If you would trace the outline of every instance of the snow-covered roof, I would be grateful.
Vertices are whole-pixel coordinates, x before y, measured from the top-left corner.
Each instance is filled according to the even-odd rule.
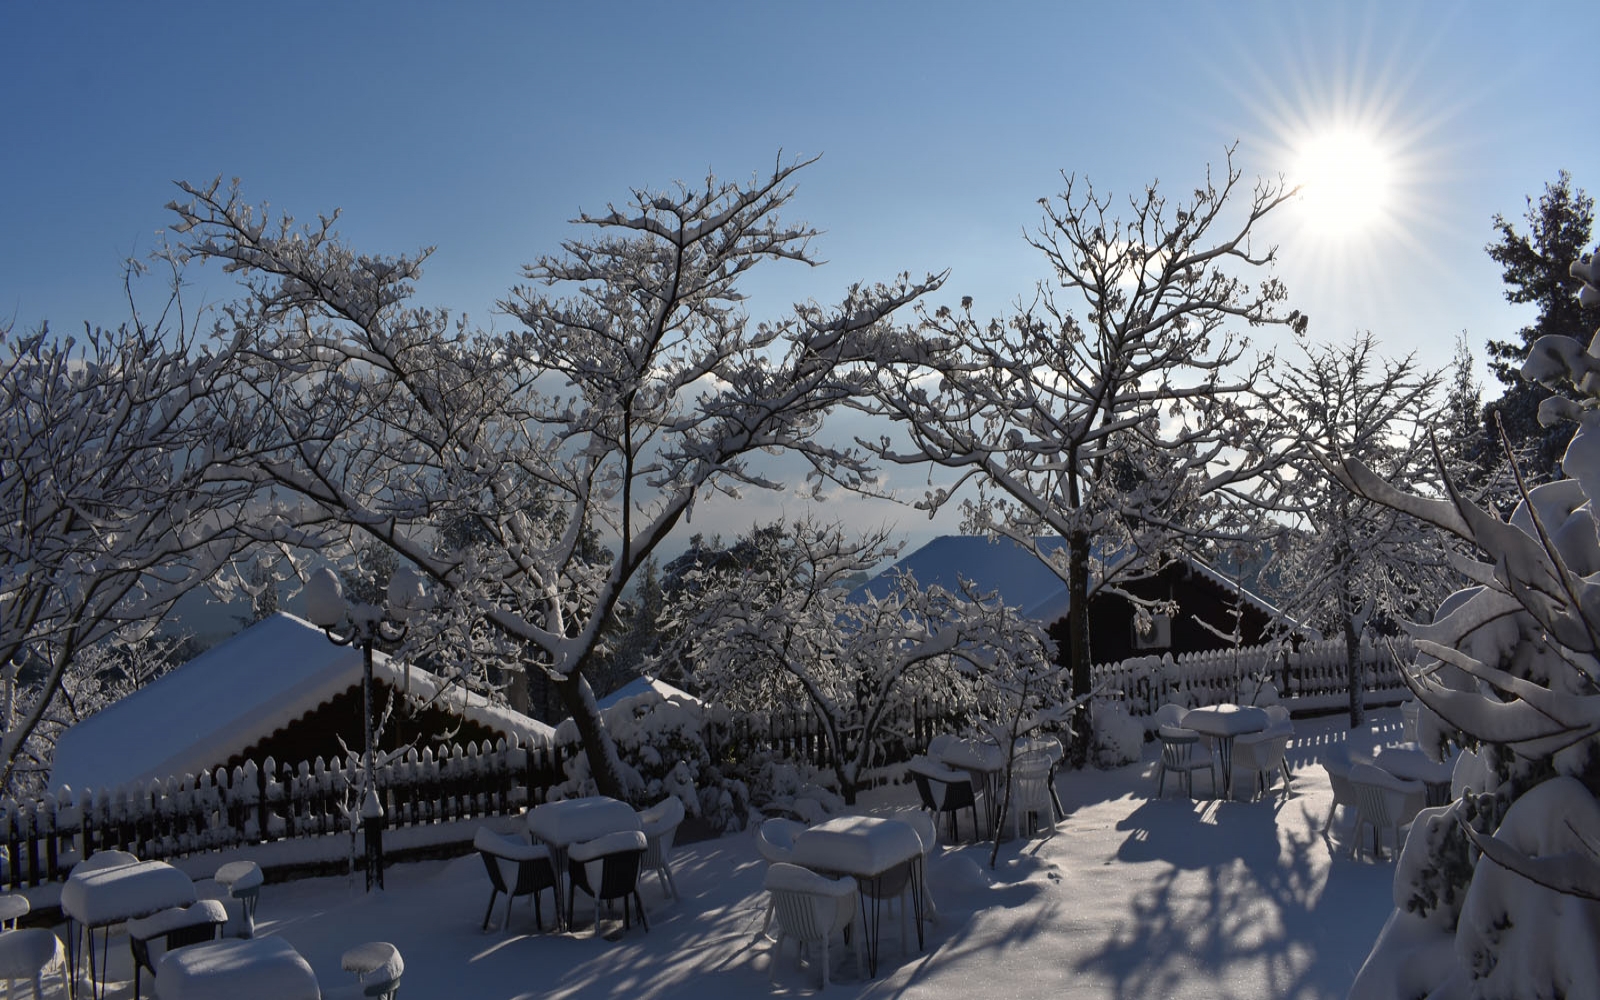
[[[935,584],[954,592],[962,579],[973,582],[980,593],[997,593],[1002,603],[1037,621],[1051,623],[1066,615],[1069,603],[1067,585],[1030,550],[1009,539],[967,535],[949,535],[937,537],[851,592],[853,600],[868,594],[881,598],[893,591],[897,574],[909,571],[921,586]],[[1187,566],[1223,590],[1240,593],[1244,599],[1273,617],[1279,613],[1272,605],[1198,560],[1188,559]],[[1057,537],[1041,537],[1035,541],[1041,552],[1051,556],[1065,548],[1065,541]]]
[[[671,701],[676,700],[696,704],[700,704],[700,699],[660,679],[647,676],[639,676],[597,701],[598,707],[603,710],[611,707],[626,699],[650,692],[658,693],[663,699]]]
[[[280,613],[260,621],[62,733],[55,749],[50,788],[109,787],[198,771],[220,763],[361,682],[362,654],[358,647],[334,645],[321,629],[297,617]],[[554,742],[552,727],[452,685],[438,702],[457,715],[532,745]],[[380,651],[374,653],[374,678],[399,688],[406,683],[406,667]],[[437,695],[442,681],[415,666],[409,670],[410,691],[425,699]]]

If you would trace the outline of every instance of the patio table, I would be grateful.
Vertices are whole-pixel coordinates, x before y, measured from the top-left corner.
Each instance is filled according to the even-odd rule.
[[[1006,763],[1004,752],[997,746],[975,740],[963,739],[946,744],[937,755],[937,759],[948,766],[968,773],[977,789],[981,790],[985,797],[985,812],[990,836],[995,833],[999,815],[1001,782]]]
[[[790,862],[823,874],[853,876],[860,887],[863,926],[869,959],[869,975],[876,976],[882,898],[910,882],[919,951],[923,948],[923,888],[922,841],[911,824],[891,818],[864,816],[839,816],[800,832],[796,837]],[[867,899],[873,899],[869,915]]]
[[[626,803],[604,796],[591,796],[540,804],[528,811],[526,821],[528,830],[535,839],[549,846],[557,878],[556,905],[557,918],[564,927],[568,926],[570,916],[564,909],[568,849],[572,845],[620,831],[643,831],[638,813]]]
[[[270,996],[280,1000],[321,1000],[321,991],[314,972],[308,962],[287,942],[275,936],[246,939],[228,939],[185,946],[166,954],[157,964],[157,989],[162,1000],[207,1000],[237,995]]]
[[[1426,806],[1446,805],[1451,801],[1452,779],[1454,768],[1454,761],[1438,762],[1430,760],[1418,745],[1390,745],[1377,748],[1372,759],[1379,768],[1398,778],[1422,782],[1426,789]]]
[[[1212,738],[1217,748],[1217,758],[1221,769],[1223,795],[1225,799],[1232,799],[1232,762],[1233,742],[1238,735],[1266,730],[1271,720],[1261,708],[1226,704],[1190,709],[1180,719],[1180,726]]]
[[[70,875],[61,892],[60,906],[68,921],[67,937],[70,993],[76,998],[78,990],[79,937],[86,932],[88,960],[92,995],[103,996],[106,955],[110,926],[146,916],[165,909],[192,905],[197,898],[193,880],[178,869],[161,861],[144,861],[76,871]],[[103,932],[99,972],[95,967],[95,933],[98,929]]]

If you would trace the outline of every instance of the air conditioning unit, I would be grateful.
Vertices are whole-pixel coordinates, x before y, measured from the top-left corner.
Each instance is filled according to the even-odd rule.
[[[1170,616],[1164,612],[1135,616],[1132,629],[1134,647],[1138,649],[1163,649],[1171,647],[1171,625]]]

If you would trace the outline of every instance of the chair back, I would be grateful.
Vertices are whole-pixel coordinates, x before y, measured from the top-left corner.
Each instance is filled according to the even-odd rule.
[[[757,827],[756,833],[758,853],[769,863],[786,862],[792,855],[795,837],[807,827],[800,822],[778,817],[773,817],[766,820]]]
[[[639,813],[641,827],[647,838],[661,839],[668,847],[676,829],[685,817],[685,809],[681,800],[676,796],[670,796],[653,806]]]
[[[569,875],[578,887],[602,900],[621,898],[635,892],[648,841],[641,831],[621,831],[572,846],[569,851]]]
[[[1181,722],[1186,710],[1181,706],[1174,703],[1165,703],[1156,712],[1154,718],[1158,727],[1165,726],[1176,728],[1181,727]]]
[[[1355,764],[1349,769],[1349,781],[1358,807],[1363,817],[1380,827],[1396,828],[1412,821],[1416,814],[1426,805],[1426,787],[1420,782],[1398,778],[1373,765]]]
[[[806,943],[824,942],[836,931],[845,928],[853,918],[858,895],[855,881],[849,878],[833,879],[796,865],[780,862],[769,867],[764,884],[773,901],[775,917],[786,934]]]
[[[1164,767],[1170,770],[1190,770],[1194,760],[1199,739],[1198,733],[1164,725],[1157,730],[1158,738],[1162,745],[1162,760]]]

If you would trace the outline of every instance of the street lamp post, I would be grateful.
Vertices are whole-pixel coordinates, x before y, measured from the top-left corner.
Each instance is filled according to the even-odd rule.
[[[376,786],[373,698],[373,649],[376,641],[397,642],[403,638],[411,615],[425,606],[420,575],[408,567],[401,567],[392,575],[384,605],[346,602],[337,575],[325,567],[313,572],[306,585],[306,606],[309,619],[324,630],[332,642],[339,645],[359,645],[363,655],[362,697],[363,701],[363,793],[360,807],[365,845],[366,889],[383,888],[382,828],[383,810]]]

